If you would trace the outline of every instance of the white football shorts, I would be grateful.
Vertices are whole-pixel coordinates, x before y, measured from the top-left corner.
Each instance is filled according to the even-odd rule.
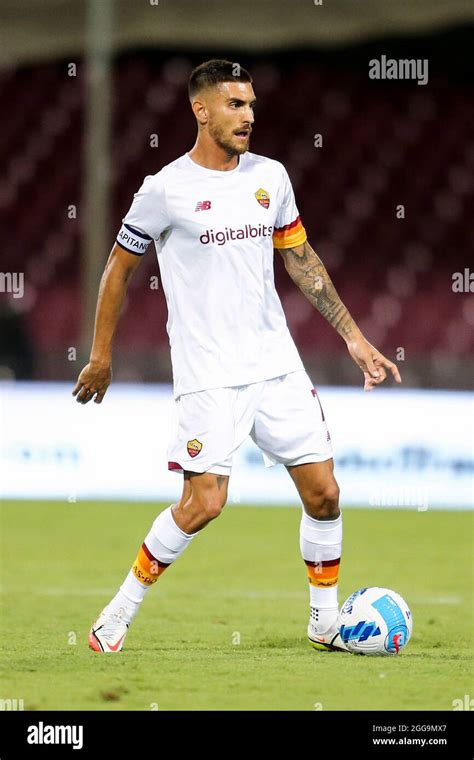
[[[190,471],[199,473],[206,472],[230,476],[231,472],[233,455],[249,435],[262,452],[265,466],[269,467],[279,463],[290,465],[324,461],[332,458],[333,454],[329,433],[317,392],[305,370],[297,370],[281,376],[245,385],[216,388],[183,394],[175,399],[175,423],[168,446],[168,470],[179,472]]]

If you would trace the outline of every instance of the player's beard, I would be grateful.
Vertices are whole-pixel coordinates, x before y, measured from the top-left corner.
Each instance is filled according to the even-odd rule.
[[[211,121],[209,121],[208,126],[209,135],[219,147],[223,149],[230,156],[243,154],[249,149],[249,140],[244,141],[241,146],[236,142],[232,142],[230,138],[226,136],[224,129],[217,124],[215,124]]]

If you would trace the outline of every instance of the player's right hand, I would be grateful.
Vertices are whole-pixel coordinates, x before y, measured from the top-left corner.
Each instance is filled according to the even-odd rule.
[[[83,404],[87,403],[94,398],[94,403],[101,403],[103,398],[112,379],[112,368],[110,364],[101,364],[97,362],[90,361],[83,369],[79,375],[77,383],[71,394],[76,397],[76,401]]]

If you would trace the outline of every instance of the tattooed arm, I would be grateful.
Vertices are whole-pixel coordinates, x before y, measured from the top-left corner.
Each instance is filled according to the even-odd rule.
[[[309,241],[292,248],[278,249],[283,258],[287,272],[303,293],[316,309],[320,312],[345,340],[350,355],[363,372],[365,380],[364,389],[371,390],[386,379],[386,368],[390,371],[397,382],[401,382],[400,375],[396,366],[372,346],[364,337],[347,309],[340,299],[324,265],[309,243]]]

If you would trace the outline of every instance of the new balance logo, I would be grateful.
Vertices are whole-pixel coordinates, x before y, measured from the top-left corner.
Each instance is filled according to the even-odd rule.
[[[195,212],[199,211],[208,210],[211,208],[211,201],[209,200],[205,200],[203,201],[198,201],[196,205]]]
[[[371,636],[379,635],[381,632],[379,627],[373,622],[360,621],[354,626],[346,626],[342,625],[340,629],[340,635],[344,642],[351,640],[366,641]]]

